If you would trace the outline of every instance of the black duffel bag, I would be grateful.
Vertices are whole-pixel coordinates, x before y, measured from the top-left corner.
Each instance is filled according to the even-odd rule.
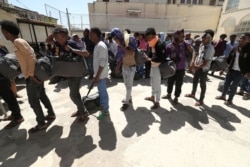
[[[228,68],[228,64],[226,59],[228,59],[224,56],[220,56],[218,57],[213,57],[213,59],[211,63],[210,70],[213,71],[217,71],[226,70]]]
[[[52,67],[53,57],[51,56],[44,56],[38,59],[37,60],[35,66],[35,72],[34,74],[39,80],[44,81],[51,79],[53,77],[52,72]]]
[[[164,79],[174,76],[176,71],[176,66],[175,62],[170,59],[166,59],[166,61],[162,62],[159,67],[160,71],[161,77]]]
[[[63,56],[56,57],[53,61],[52,70],[52,75],[54,76],[71,77],[81,77],[87,75],[88,72],[86,63],[85,58],[84,58],[80,56],[67,56],[63,55]]]
[[[9,79],[13,79],[19,75],[20,73],[21,75],[21,71],[19,63],[14,54],[9,54],[11,53],[7,54],[3,57],[0,57],[0,73],[4,76]]]

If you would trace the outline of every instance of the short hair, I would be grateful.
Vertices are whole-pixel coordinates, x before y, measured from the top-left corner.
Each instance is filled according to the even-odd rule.
[[[147,28],[145,32],[145,36],[154,35],[156,35],[156,32],[154,28],[150,27],[148,28]]]
[[[226,38],[228,36],[225,34],[221,34],[220,37],[222,38]]]
[[[205,30],[204,32],[209,34],[211,37],[212,39],[214,36],[214,31],[210,29]]]
[[[131,30],[127,28],[123,31],[125,31],[129,34],[131,34]]]
[[[99,28],[95,27],[94,27],[90,29],[91,32],[96,34],[100,39],[102,35],[102,34],[101,30]]]
[[[53,34],[64,33],[62,34],[68,35],[68,29],[66,28],[58,27],[57,26],[54,30]]]
[[[210,42],[212,39],[212,38],[210,34],[208,33],[204,33],[202,36],[202,38],[208,38]]]
[[[1,28],[1,29],[6,31],[13,35],[18,36],[18,35],[20,32],[20,30],[17,24],[11,21],[7,20],[4,20],[0,22]]]

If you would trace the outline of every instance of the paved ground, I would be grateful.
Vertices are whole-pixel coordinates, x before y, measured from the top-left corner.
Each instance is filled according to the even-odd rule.
[[[209,76],[210,80],[208,83],[204,107],[194,107],[195,99],[185,98],[183,94],[190,93],[192,85],[192,76],[188,74],[185,78],[182,95],[179,100],[182,104],[172,105],[171,101],[165,100],[161,100],[161,108],[151,112],[150,109],[151,103],[142,99],[150,94],[149,79],[143,79],[135,81],[133,91],[133,105],[125,112],[120,112],[121,101],[124,97],[125,90],[122,80],[116,79],[110,80],[108,90],[110,98],[110,117],[102,121],[98,121],[95,117],[99,114],[94,112],[86,123],[80,123],[69,115],[77,109],[70,100],[68,94],[69,92],[66,81],[56,85],[49,85],[46,82],[46,89],[57,115],[57,119],[51,124],[47,130],[36,134],[28,134],[27,130],[36,124],[34,114],[28,104],[25,89],[19,91],[24,97],[19,100],[23,115],[25,120],[19,127],[9,130],[0,130],[0,166],[11,167],[25,167],[29,166],[38,167],[68,167],[72,166],[107,167],[211,167],[250,167],[250,119],[249,101],[243,101],[241,96],[236,96],[234,100],[235,105],[231,107],[225,106],[222,101],[215,100],[214,97],[219,94],[217,87],[218,83],[221,79]],[[83,80],[81,91],[82,95],[87,94],[87,85],[90,84],[90,80]],[[163,80],[162,89],[163,95],[167,89]],[[9,122],[0,122],[0,126],[3,127]],[[19,88],[23,88],[23,84],[18,84]],[[92,92],[96,92],[96,87]],[[199,93],[198,87],[197,98]]]

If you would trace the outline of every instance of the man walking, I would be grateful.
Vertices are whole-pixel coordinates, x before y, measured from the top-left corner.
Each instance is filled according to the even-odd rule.
[[[20,32],[19,28],[18,28],[17,24],[11,21],[10,21],[5,20],[0,23],[2,32],[6,39],[11,41],[14,45],[15,49],[15,53],[19,62],[21,69],[22,72],[26,81],[26,87],[28,98],[29,103],[34,112],[36,116],[37,125],[29,130],[30,133],[34,133],[47,128],[47,125],[45,121],[47,119],[55,119],[55,114],[53,110],[53,108],[50,101],[45,92],[44,83],[37,78],[34,74],[35,68],[36,56],[33,49],[28,43],[28,42],[23,39],[18,37],[18,35]],[[42,108],[40,104],[40,99],[42,102],[48,110],[48,114],[45,118]]]

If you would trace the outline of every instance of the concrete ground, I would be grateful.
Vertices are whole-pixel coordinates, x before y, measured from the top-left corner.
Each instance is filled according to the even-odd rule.
[[[126,112],[120,111],[121,101],[124,97],[125,91],[124,85],[121,79],[111,79],[108,83],[108,91],[110,99],[110,116],[100,122],[96,118],[99,112],[93,113],[85,123],[81,123],[76,119],[69,116],[77,109],[68,97],[69,91],[66,80],[56,85],[49,85],[46,81],[46,90],[53,105],[57,116],[56,120],[50,125],[46,131],[42,131],[35,134],[29,134],[27,130],[36,125],[35,116],[27,101],[26,91],[23,84],[19,82],[18,87],[22,89],[18,92],[24,97],[19,100],[20,105],[25,121],[18,127],[8,130],[0,129],[0,166],[9,167],[71,167],[85,166],[92,167],[237,167],[250,167],[250,118],[249,101],[242,100],[241,96],[236,95],[234,99],[234,105],[230,107],[224,105],[223,101],[215,100],[215,96],[221,94],[217,90],[218,83],[222,80],[222,78],[209,76],[210,80],[207,84],[207,90],[205,100],[205,104],[202,108],[194,106],[195,100],[193,99],[184,97],[184,94],[190,93],[192,86],[192,75],[186,74],[181,97],[179,98],[180,104],[174,105],[168,100],[162,99],[160,103],[162,107],[151,112],[150,107],[152,103],[143,99],[151,94],[151,88],[149,85],[150,79],[142,79],[135,81],[132,94],[133,98],[133,102]],[[87,86],[91,81],[83,78],[81,92],[83,97],[87,92]],[[162,80],[162,95],[166,95],[166,80]],[[0,126],[3,127],[9,122],[1,121]],[[199,97],[200,89],[198,86],[197,97]],[[95,87],[91,93],[98,91]]]

